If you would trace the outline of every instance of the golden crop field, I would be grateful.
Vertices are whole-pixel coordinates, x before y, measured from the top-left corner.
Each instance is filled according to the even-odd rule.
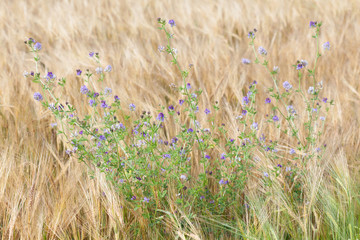
[[[13,0],[0,0],[0,161],[0,239],[254,239],[360,239],[360,80],[360,1],[318,0],[290,1],[192,0],[104,0],[100,1],[40,0],[29,1]],[[277,130],[266,126],[265,114],[270,114],[269,108],[263,103],[268,96],[267,90],[273,83],[270,74],[261,66],[253,63],[254,58],[247,34],[256,27],[256,46],[265,46],[270,66],[280,66],[279,79],[297,84],[297,73],[292,66],[300,59],[306,59],[310,66],[314,64],[316,46],[309,25],[310,21],[322,21],[319,43],[330,42],[330,51],[322,51],[316,74],[318,81],[323,83],[322,95],[335,102],[330,108],[320,142],[327,145],[321,160],[311,162],[301,170],[307,170],[302,182],[307,199],[297,206],[287,198],[283,183],[285,178],[277,178],[269,191],[271,195],[263,202],[257,201],[259,194],[264,194],[265,188],[255,173],[250,176],[244,191],[250,210],[229,227],[217,220],[219,216],[204,213],[205,218],[198,213],[195,217],[179,210],[170,201],[177,193],[169,191],[169,204],[163,205],[164,216],[158,218],[161,231],[139,212],[126,209],[126,199],[118,193],[99,170],[95,170],[95,178],[91,179],[86,165],[65,153],[69,143],[64,137],[56,135],[56,130],[50,126],[54,119],[52,112],[33,99],[34,92],[41,92],[41,87],[23,76],[24,71],[34,71],[34,60],[25,42],[31,37],[42,43],[40,70],[42,76],[49,70],[59,77],[66,77],[66,87],[55,91],[61,103],[70,102],[80,112],[90,111],[90,107],[79,91],[83,83],[76,75],[76,69],[95,69],[97,64],[89,58],[89,51],[98,52],[104,65],[111,64],[113,69],[103,82],[96,82],[96,88],[110,87],[126,107],[133,102],[139,114],[143,110],[150,111],[154,118],[162,105],[177,104],[179,97],[170,84],[179,86],[183,83],[178,69],[171,64],[169,54],[159,53],[158,46],[167,43],[165,34],[160,29],[156,18],[175,19],[173,46],[177,48],[179,65],[183,67],[193,64],[188,79],[193,88],[204,90],[199,98],[201,113],[197,121],[204,125],[208,124],[203,110],[218,101],[221,113],[216,115],[215,122],[222,125],[235,139],[240,129],[236,118],[241,112],[241,102],[251,82],[257,81],[258,114],[257,121],[261,130],[278,141],[284,150],[296,145],[296,141],[287,139]],[[261,161],[254,164],[256,169],[277,165],[261,155]],[[306,114],[304,104],[293,97],[292,104],[300,106],[298,115]],[[177,128],[171,124],[164,123],[167,132],[171,137]],[[311,81],[309,76],[300,85],[307,90]],[[305,139],[305,127],[301,126],[299,133],[301,139]],[[214,225],[209,231],[204,228],[204,221]],[[242,64],[242,58],[250,58],[253,64]]]

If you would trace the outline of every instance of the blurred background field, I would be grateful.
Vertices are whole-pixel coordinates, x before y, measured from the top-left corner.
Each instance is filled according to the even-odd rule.
[[[219,100],[223,115],[216,120],[220,123],[225,123],[227,129],[235,134],[237,130],[235,118],[240,112],[240,103],[244,91],[254,79],[258,82],[260,103],[266,98],[265,91],[273,83],[268,74],[258,66],[241,64],[241,58],[253,58],[246,33],[254,28],[258,28],[257,43],[268,49],[268,56],[271,66],[276,65],[280,67],[280,80],[296,81],[296,73],[291,66],[299,59],[307,59],[311,66],[315,53],[315,45],[309,29],[309,20],[323,21],[320,43],[330,41],[331,50],[326,52],[319,62],[318,79],[323,81],[325,95],[336,102],[328,115],[323,140],[327,144],[326,165],[310,168],[309,190],[314,191],[314,201],[323,201],[329,195],[328,210],[338,217],[331,225],[327,220],[326,207],[316,210],[308,237],[318,238],[325,231],[338,228],[340,236],[350,236],[349,229],[357,230],[360,209],[357,203],[359,197],[360,143],[360,1],[321,0],[317,1],[259,1],[219,1],[201,0],[161,1],[103,0],[69,1],[39,0],[35,1],[1,0],[0,5],[0,161],[0,234],[3,239],[151,239],[157,231],[140,224],[141,234],[135,234],[129,221],[125,221],[121,201],[99,172],[93,181],[87,175],[87,167],[75,159],[65,156],[64,140],[56,136],[49,124],[53,121],[50,111],[45,111],[33,98],[33,93],[40,90],[38,85],[23,77],[24,70],[30,71],[35,68],[24,42],[29,36],[42,43],[42,71],[49,70],[58,76],[67,78],[66,90],[62,93],[64,99],[84,111],[88,108],[78,92],[82,83],[76,76],[76,69],[95,69],[95,64],[87,57],[90,51],[99,52],[103,63],[113,65],[113,70],[103,85],[110,86],[126,106],[134,102],[140,110],[155,111],[160,104],[177,103],[169,84],[181,85],[181,79],[176,69],[169,63],[170,57],[158,53],[157,46],[166,44],[165,36],[158,29],[157,18],[174,19],[176,23],[174,46],[178,49],[179,62],[182,66],[194,64],[189,80],[194,87],[204,89],[201,100],[203,108]],[[165,220],[171,238],[188,239],[213,238],[204,233],[196,221],[191,227],[183,228],[175,221]],[[269,216],[265,215],[255,225],[256,230],[244,226],[245,232],[256,239],[255,231],[267,231],[263,226]],[[309,224],[307,216],[293,216],[292,221],[304,226]],[[324,173],[332,175],[334,181],[327,183],[327,188],[322,190]],[[344,226],[351,214],[353,223]],[[258,110],[265,113],[265,107]]]

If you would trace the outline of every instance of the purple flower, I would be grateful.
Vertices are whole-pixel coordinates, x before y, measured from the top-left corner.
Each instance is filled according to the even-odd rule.
[[[93,96],[95,98],[99,96],[99,95],[100,94],[95,92]]]
[[[44,100],[43,99],[42,95],[38,92],[35,92],[33,96],[35,100],[40,101]]]
[[[248,96],[244,96],[243,98],[243,102],[245,105],[249,104],[249,100]]]
[[[290,149],[290,153],[291,155],[296,153],[297,152],[293,149]]]
[[[89,55],[91,57],[95,56],[94,55],[94,52],[90,52]]]
[[[97,67],[95,70],[97,74],[98,74],[102,73],[103,69],[101,67]]]
[[[168,23],[172,26],[170,27],[172,27],[176,26],[175,22],[172,18],[171,21],[170,19]]]
[[[172,105],[171,104],[168,108],[169,111],[173,111],[174,110],[174,106]]]
[[[101,102],[101,106],[102,108],[106,108],[109,106],[105,103],[107,102],[103,100]]]
[[[165,48],[164,46],[158,46],[158,48],[159,52],[163,52]]]
[[[129,107],[131,111],[135,111],[136,106],[134,105],[136,104],[131,103],[129,106]]]
[[[169,154],[164,154],[163,156],[164,160],[166,158],[171,158],[171,155]]]
[[[78,76],[80,76],[82,72],[80,69],[77,69],[76,71]]]
[[[267,54],[266,48],[265,50],[261,45],[258,49],[258,51],[260,54],[266,56],[264,55],[268,55]]]
[[[208,114],[206,115],[210,114],[210,110],[206,108],[204,112],[206,113],[204,114]]]
[[[279,120],[278,116],[274,115],[276,116],[273,116],[273,121],[279,121]]]
[[[94,99],[90,99],[89,102],[89,104],[92,108],[95,104],[95,100]]]
[[[106,139],[107,138],[103,135],[100,135],[99,138],[100,140],[105,141]]]
[[[288,107],[286,108],[288,112],[292,115],[295,115],[296,113],[296,112],[293,106],[292,105],[288,105],[290,106],[286,106]]]
[[[309,26],[310,28],[315,27],[316,27],[317,23],[316,21],[310,21]]]
[[[114,101],[120,101],[120,99],[116,94],[114,97]]]
[[[280,72],[279,71],[279,67],[278,66],[274,66],[273,68],[273,72],[276,73]]]
[[[222,153],[220,158],[223,160],[225,160],[226,156],[225,153]]]
[[[243,64],[247,64],[246,65],[251,63],[251,60],[246,58],[242,58],[242,60],[241,60]]]
[[[145,196],[143,201],[149,203],[149,201],[150,199],[146,197]]]
[[[271,103],[271,99],[270,98],[266,98],[265,103]]]
[[[131,197],[131,200],[136,200],[136,196],[135,195]]]
[[[330,50],[330,43],[329,42],[325,42],[323,45],[323,49],[326,50]]]
[[[228,181],[224,181],[222,178],[219,182],[220,185],[225,185],[229,182]]]
[[[184,102],[184,100],[180,99],[179,102],[179,103],[181,106]]]
[[[256,35],[252,32],[249,32],[247,36],[249,37],[247,38],[254,38],[255,36]]]
[[[282,165],[280,164],[278,164],[277,167],[282,168]]]
[[[164,114],[160,112],[157,117],[156,119],[162,122],[164,121]]]
[[[328,99],[327,98],[323,98],[322,102],[323,100],[324,104],[325,102],[326,104]]]
[[[53,79],[57,76],[52,73],[52,72],[48,72],[45,78],[48,80],[51,79]]]
[[[251,126],[252,129],[258,130],[258,124],[255,122],[253,122]]]
[[[112,89],[108,87],[107,86],[104,90],[104,95],[107,96],[111,94],[112,93]]]
[[[82,87],[81,85],[80,91],[82,94],[86,94],[89,93],[89,89],[84,85]]]
[[[30,43],[35,43],[36,42],[33,38],[29,38],[28,41]]]
[[[314,94],[315,90],[314,87],[310,86],[308,90],[308,94]]]
[[[205,198],[204,196],[200,196],[200,200],[201,200]]]
[[[34,49],[36,51],[38,51],[42,49],[42,47],[41,43],[37,42],[36,44],[35,42]]]
[[[205,157],[205,158],[209,160],[211,157],[210,156],[206,154]]]
[[[300,60],[300,62],[305,68],[308,64],[308,61],[304,60]]]
[[[181,175],[180,178],[182,180],[187,180],[187,179],[186,175]]]
[[[190,127],[187,131],[188,133],[192,133],[193,131],[192,127],[191,129]]]
[[[104,70],[104,72],[111,72],[112,70],[112,66],[111,65],[107,65]]]
[[[312,112],[317,112],[317,108],[312,108]]]
[[[269,174],[266,172],[263,173],[265,177],[269,177]]]
[[[189,83],[187,83],[186,86],[187,89],[191,89],[191,84]]]
[[[296,70],[299,70],[303,68],[303,66],[300,62],[300,64],[297,64]]]
[[[79,130],[79,134],[82,135],[83,133],[82,129],[80,132]]]
[[[320,116],[320,120],[325,121],[325,117],[324,116]]]
[[[242,114],[245,115],[247,114],[247,110],[242,110]]]
[[[287,91],[291,89],[292,87],[292,85],[287,81],[286,80],[283,84],[283,86]]]

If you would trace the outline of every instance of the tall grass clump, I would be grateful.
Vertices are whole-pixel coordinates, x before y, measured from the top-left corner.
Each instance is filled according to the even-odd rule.
[[[190,78],[193,65],[182,66],[178,60],[178,51],[172,44],[176,27],[174,19],[168,21],[158,18],[159,29],[166,37],[166,44],[158,46],[159,53],[167,54],[179,74],[179,81],[172,85],[173,95],[179,100],[159,107],[157,113],[141,109],[132,103],[126,107],[122,102],[122,98],[101,83],[111,74],[112,66],[104,64],[99,53],[90,52],[89,56],[98,66],[95,70],[73,69],[81,85],[78,96],[91,110],[82,112],[70,102],[65,102],[58,96],[67,82],[65,78],[60,78],[50,71],[43,73],[39,71],[41,43],[31,38],[25,42],[34,56],[35,69],[23,75],[41,86],[42,92],[36,92],[33,97],[52,113],[56,120],[52,125],[65,140],[67,154],[88,165],[91,175],[98,168],[116,189],[120,198],[124,221],[129,225],[128,236],[132,238],[233,239],[352,239],[359,235],[359,219],[354,208],[356,191],[350,181],[345,183],[336,166],[330,166],[327,146],[323,139],[324,125],[334,101],[321,93],[326,84],[318,80],[317,68],[320,56],[330,49],[330,42],[320,43],[322,22],[309,22],[315,43],[314,62],[300,59],[292,64],[294,79],[281,80],[279,76],[280,68],[271,63],[270,53],[256,42],[256,28],[248,33],[249,44],[253,52],[252,57],[242,59],[243,65],[259,64],[272,80],[273,85],[264,91],[259,81],[253,81],[243,93],[241,105],[242,110],[237,117],[237,134],[228,131],[224,124],[215,121],[217,115],[223,114],[218,100],[201,109],[199,100],[204,89],[195,89]],[[257,110],[258,105],[266,105],[266,114]],[[263,103],[258,100],[260,94],[267,96]],[[339,187],[330,188],[328,182]],[[199,119],[206,117],[206,121],[201,123]]]

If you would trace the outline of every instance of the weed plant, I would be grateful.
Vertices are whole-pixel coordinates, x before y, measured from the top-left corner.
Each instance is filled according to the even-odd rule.
[[[215,115],[221,114],[220,105],[217,101],[203,109],[199,107],[199,97],[204,90],[194,88],[189,78],[193,64],[183,68],[178,60],[177,50],[172,44],[176,29],[175,20],[168,21],[158,18],[159,29],[166,37],[166,46],[158,46],[159,53],[168,55],[172,63],[178,70],[180,87],[172,86],[178,101],[169,105],[160,107],[157,112],[141,111],[133,103],[126,107],[119,96],[113,94],[112,89],[105,87],[100,91],[96,86],[111,74],[112,67],[101,62],[100,53],[89,52],[89,57],[99,65],[94,71],[77,69],[74,74],[83,82],[78,97],[91,107],[91,113],[79,113],[76,107],[55,95],[55,88],[64,87],[66,78],[58,78],[53,72],[46,72],[44,76],[38,70],[42,45],[31,38],[25,42],[34,56],[35,70],[23,75],[42,86],[42,93],[36,92],[33,97],[53,113],[56,120],[52,125],[58,133],[66,138],[68,146],[66,153],[89,166],[90,172],[97,168],[106,175],[107,180],[116,187],[121,197],[125,220],[137,219],[137,224],[131,225],[134,236],[144,236],[145,225],[155,228],[160,239],[176,235],[169,228],[173,223],[180,229],[191,229],[194,224],[202,226],[203,233],[198,234],[205,238],[226,239],[230,238],[295,239],[352,236],[355,216],[344,218],[345,230],[331,231],[331,219],[337,216],[324,216],[328,224],[321,232],[313,228],[313,222],[295,222],[290,219],[308,214],[316,222],[318,217],[313,210],[313,193],[307,191],[308,168],[321,165],[327,146],[321,144],[325,121],[333,101],[322,94],[323,84],[317,77],[318,59],[331,48],[329,42],[320,44],[321,22],[310,22],[309,27],[317,46],[314,52],[315,59],[312,66],[305,60],[297,60],[292,66],[297,78],[284,81],[279,79],[279,67],[270,65],[270,55],[265,48],[256,44],[256,28],[248,33],[249,44],[253,52],[253,59],[242,58],[242,64],[247,65],[254,63],[262,67],[273,81],[273,86],[260,93],[261,82],[253,81],[242,95],[242,112],[236,117],[238,124],[238,135],[234,136],[225,129],[223,124],[215,123]],[[276,226],[261,219],[262,213],[280,194],[284,203],[277,202],[277,212],[267,212],[277,220]],[[264,188],[258,191],[256,201],[249,199],[249,192],[253,192],[248,180],[260,182]],[[262,116],[257,110],[257,106],[267,104],[268,114]],[[271,127],[278,132],[278,140],[266,134]],[[266,102],[258,102],[257,94],[266,94]],[[264,158],[268,159],[274,165],[257,164]],[[175,135],[170,135],[165,126],[174,128]],[[199,115],[206,116],[206,123],[200,124]],[[301,107],[306,109],[306,115],[299,115]],[[293,105],[299,98],[303,104]]]

